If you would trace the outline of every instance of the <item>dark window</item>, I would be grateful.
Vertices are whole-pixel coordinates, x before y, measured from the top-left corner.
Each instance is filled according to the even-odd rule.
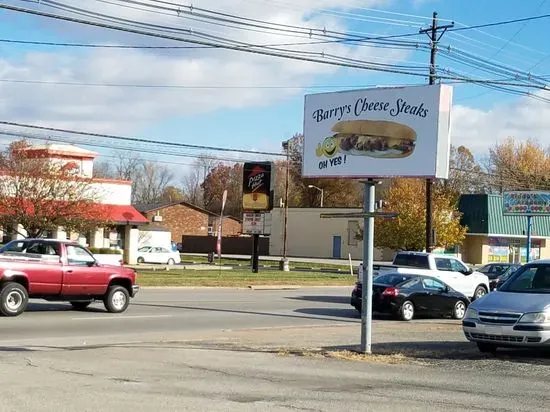
[[[394,260],[394,265],[420,268],[429,269],[429,264],[428,257],[424,255],[406,254],[397,254]]]
[[[420,278],[413,278],[411,279],[406,281],[402,283],[397,285],[400,288],[405,289],[409,289],[418,290],[423,289],[423,286],[421,281]]]
[[[431,290],[443,290],[447,287],[440,281],[432,278],[424,278],[422,281],[424,288]]]
[[[550,265],[542,265],[525,266],[519,269],[504,286],[498,290],[505,292],[528,293],[550,293]]]
[[[444,258],[435,258],[435,262],[437,270],[446,271],[453,271],[450,259]]]
[[[379,276],[375,279],[375,283],[385,285],[389,285],[394,286],[398,284],[408,280],[412,277],[411,275],[391,274],[387,274]]]
[[[71,245],[67,245],[66,250],[67,248],[67,256],[69,265],[80,266],[89,266],[96,261],[95,259],[87,250],[80,246]]]

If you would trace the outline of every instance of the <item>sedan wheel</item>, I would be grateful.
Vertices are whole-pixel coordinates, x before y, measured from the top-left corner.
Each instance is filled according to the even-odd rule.
[[[409,301],[405,301],[402,305],[399,314],[401,319],[405,321],[409,321],[413,319],[414,315],[414,307],[413,303]]]
[[[462,301],[458,301],[455,305],[453,312],[453,318],[456,319],[460,320],[464,318],[466,310],[466,306],[464,302]]]
[[[175,264],[175,263],[174,259],[170,258],[167,263],[170,267],[171,266]]]

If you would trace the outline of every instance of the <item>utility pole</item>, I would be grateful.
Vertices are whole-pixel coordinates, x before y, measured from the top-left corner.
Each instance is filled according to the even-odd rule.
[[[431,41],[430,67],[429,84],[432,85],[436,83],[436,68],[435,61],[436,63],[437,46],[439,41],[448,28],[454,27],[454,22],[448,25],[438,26],[437,13],[433,11],[432,26],[428,28],[419,30],[419,33],[423,33],[428,35]],[[433,247],[433,226],[432,197],[433,179],[426,179],[426,252],[431,252]]]
[[[286,170],[285,183],[284,206],[284,216],[283,239],[283,255],[279,263],[279,269],[282,271],[289,271],[289,263],[287,257],[287,241],[288,219],[288,211],[289,191],[289,187],[290,155],[289,150],[290,140],[282,142],[282,146],[286,153]]]

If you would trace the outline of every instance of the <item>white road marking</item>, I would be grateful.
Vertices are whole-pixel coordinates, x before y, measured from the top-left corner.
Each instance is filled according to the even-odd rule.
[[[99,315],[100,316],[88,317],[75,317],[70,319],[73,320],[104,320],[133,319],[156,318],[164,318],[173,317],[173,315],[145,315],[123,316],[110,316],[106,317]]]

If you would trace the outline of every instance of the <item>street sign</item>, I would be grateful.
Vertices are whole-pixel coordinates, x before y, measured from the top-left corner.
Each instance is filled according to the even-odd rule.
[[[243,213],[243,234],[262,235],[271,235],[271,223],[272,217],[271,213]]]

